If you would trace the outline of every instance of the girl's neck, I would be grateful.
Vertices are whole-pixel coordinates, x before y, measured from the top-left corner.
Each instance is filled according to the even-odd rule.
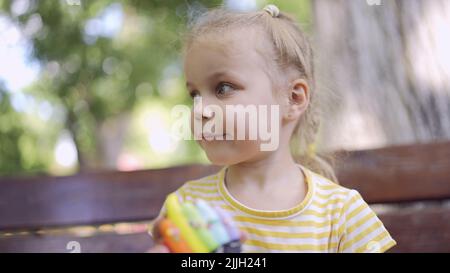
[[[225,181],[226,184],[229,189],[240,190],[255,190],[264,192],[268,192],[281,187],[297,187],[304,184],[302,172],[292,157],[288,149],[280,149],[263,158],[240,163],[229,166],[226,174]]]

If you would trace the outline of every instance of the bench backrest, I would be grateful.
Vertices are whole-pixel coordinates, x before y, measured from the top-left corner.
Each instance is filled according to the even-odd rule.
[[[192,165],[165,169],[128,172],[118,172],[114,171],[59,177],[0,178],[0,252],[69,252],[71,240],[80,243],[82,252],[143,252],[151,246],[152,241],[145,229],[146,222],[157,216],[166,195],[179,187],[186,181],[217,172],[221,168],[216,166]],[[345,187],[357,189],[369,204],[392,204],[386,212],[378,213],[381,219],[399,245],[392,251],[401,252],[450,252],[450,207],[443,202],[450,199],[450,143],[441,143],[413,145],[344,153],[339,154],[340,162],[337,168],[338,178]],[[122,232],[121,223],[130,223],[127,230]],[[71,228],[78,227],[78,233],[63,232]],[[80,237],[79,231],[88,230],[88,235]]]

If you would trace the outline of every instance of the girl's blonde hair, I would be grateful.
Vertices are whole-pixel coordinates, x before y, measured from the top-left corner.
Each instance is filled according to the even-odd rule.
[[[315,77],[313,51],[310,42],[294,17],[281,11],[275,17],[265,10],[249,12],[232,11],[222,5],[198,16],[189,22],[187,30],[184,36],[184,44],[183,53],[185,54],[194,41],[205,34],[216,33],[223,33],[227,30],[238,29],[249,26],[261,26],[273,45],[273,49],[264,49],[268,52],[264,56],[274,56],[269,61],[273,61],[279,69],[268,74],[280,75],[288,69],[294,69],[300,77],[306,80],[310,88],[310,101],[308,107],[299,120],[294,130],[290,144],[293,157],[297,162],[322,175],[336,182],[337,178],[331,165],[317,154],[315,147],[322,114],[319,95],[315,90]],[[278,84],[279,77],[271,77],[274,84]]]

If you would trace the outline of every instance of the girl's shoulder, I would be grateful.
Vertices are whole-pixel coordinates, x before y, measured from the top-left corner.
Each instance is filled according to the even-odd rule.
[[[306,172],[307,178],[311,180],[312,183],[315,187],[317,191],[328,194],[336,194],[345,195],[347,196],[353,194],[358,191],[351,189],[341,185],[340,184],[313,171],[309,169],[305,168],[304,169]]]
[[[339,184],[319,174],[307,169],[308,177],[311,181],[314,188],[315,197],[321,199],[325,202],[330,203],[336,203],[344,209],[352,206],[352,204],[365,204],[367,205],[362,196],[358,190],[349,188]]]
[[[221,177],[222,169],[216,173],[209,175],[196,179],[189,180],[183,183],[184,184],[175,191],[181,202],[192,201],[196,199],[203,199],[209,201],[219,200],[219,192],[218,188]]]
[[[219,172],[213,174],[202,177],[197,179],[189,180],[184,183],[181,188],[203,187],[209,187],[217,185],[218,181],[219,182],[221,171],[217,171]]]
[[[219,172],[196,179],[186,181],[176,190],[171,192],[177,196],[180,203],[187,201],[191,201],[200,198],[206,200],[217,199],[217,192],[216,188],[220,174],[220,170]],[[150,231],[154,222],[163,217],[166,213],[166,205],[165,200],[161,207],[160,211],[158,215],[150,224]]]
[[[316,198],[321,199],[320,201],[328,205],[331,203],[338,208],[339,214],[338,219],[339,243],[339,252],[385,252],[397,243],[390,235],[379,218],[366,202],[357,190],[348,188],[338,184],[316,173],[309,171],[310,179],[312,180],[315,187]]]

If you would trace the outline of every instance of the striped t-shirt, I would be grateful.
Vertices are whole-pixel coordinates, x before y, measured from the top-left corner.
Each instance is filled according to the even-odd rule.
[[[220,207],[228,211],[234,219],[238,227],[247,234],[247,239],[243,244],[243,252],[384,252],[396,244],[380,220],[357,191],[345,188],[321,176],[302,166],[298,165],[305,175],[307,187],[307,194],[303,201],[296,206],[286,210],[274,211],[257,210],[249,207],[236,200],[228,191],[224,182],[227,166],[223,167],[218,173],[195,180],[189,181],[175,191],[181,202],[202,199],[206,201],[211,205]],[[164,204],[159,215],[166,213]]]

